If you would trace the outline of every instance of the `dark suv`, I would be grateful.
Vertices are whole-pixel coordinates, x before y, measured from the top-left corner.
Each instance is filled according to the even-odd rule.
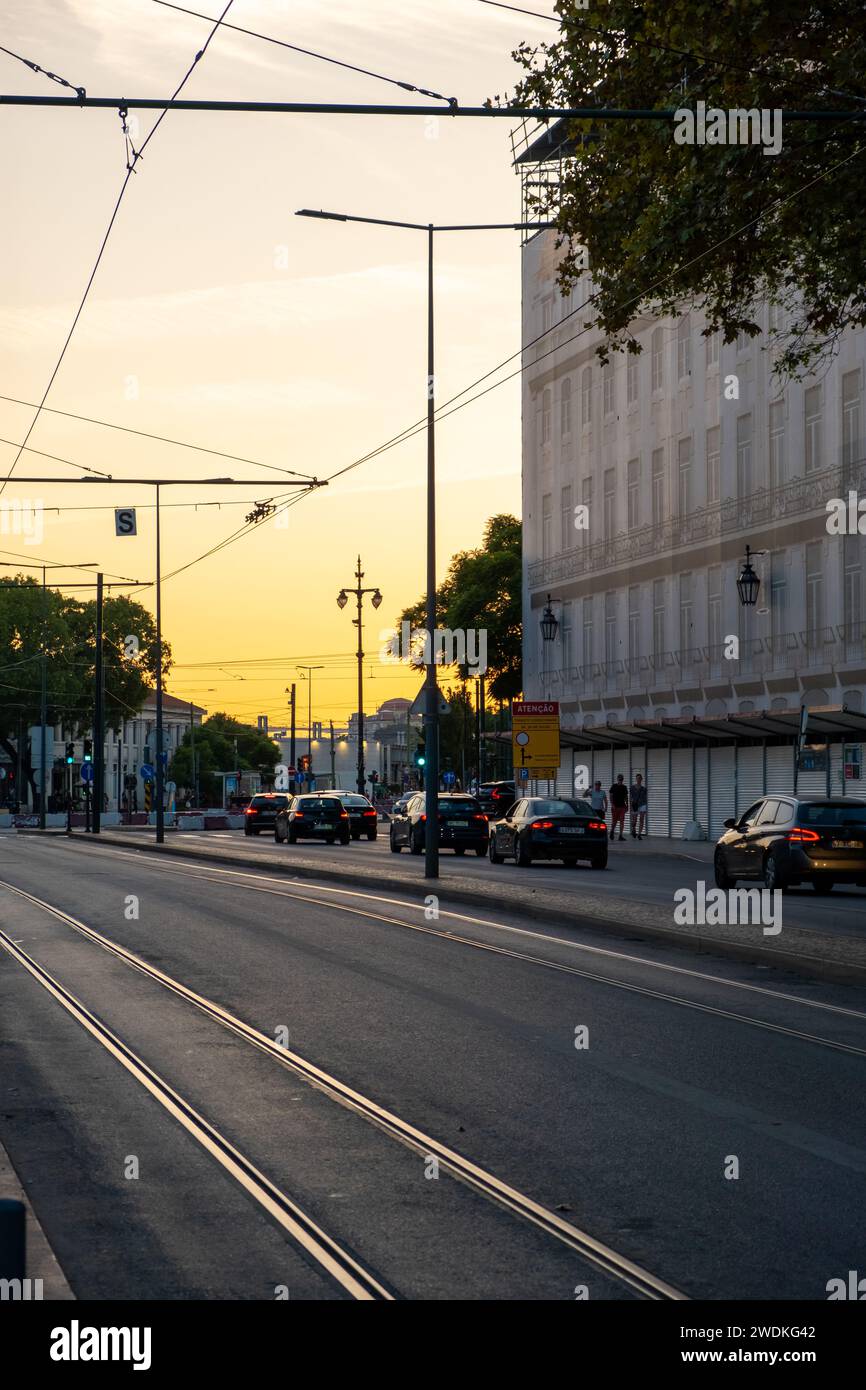
[[[244,834],[248,836],[257,835],[264,829],[269,831],[273,830],[278,812],[287,806],[291,798],[287,794],[271,793],[260,793],[253,796],[244,810]]]
[[[335,840],[347,845],[350,841],[349,816],[338,796],[305,794],[294,797],[286,808],[280,811],[275,822],[274,833],[276,842],[294,844],[301,838],[323,839],[331,845]]]
[[[476,798],[463,794],[450,794],[440,793],[438,798],[439,818],[439,847],[453,849],[457,856],[461,856],[470,848],[480,857],[486,855],[488,844],[488,822]],[[419,855],[424,851],[426,831],[426,795],[422,792],[414,794],[402,814],[394,815],[390,825],[389,835],[391,852],[399,853],[405,844],[413,854]]]
[[[490,818],[496,819],[504,815],[507,809],[513,805],[516,799],[516,791],[514,781],[504,781],[482,783],[478,788],[477,797],[483,812]]]
[[[866,801],[852,798],[798,798],[782,795],[768,795],[755,802],[739,820],[725,820],[726,830],[718,842],[714,856],[715,885],[726,890],[742,879],[760,880],[766,888],[782,890],[809,881],[818,893],[829,893],[837,883],[853,883],[866,888]]]

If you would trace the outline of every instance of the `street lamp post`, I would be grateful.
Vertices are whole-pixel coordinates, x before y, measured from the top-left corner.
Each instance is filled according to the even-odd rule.
[[[347,605],[349,593],[356,595],[357,615],[352,624],[357,625],[358,633],[357,661],[358,665],[358,746],[357,769],[357,790],[360,795],[364,795],[365,782],[364,737],[363,670],[362,613],[362,602],[364,594],[371,594],[373,607],[378,609],[382,602],[382,595],[378,588],[363,588],[361,582],[365,574],[361,569],[361,559],[359,554],[355,575],[357,582],[355,587],[341,590],[336,601],[341,610]]]
[[[429,658],[426,664],[424,727],[426,748],[425,787],[426,795],[425,878],[438,878],[439,855],[438,850],[439,725],[439,702],[435,662],[436,586],[435,427],[434,302],[434,282],[433,267],[434,233],[458,231],[519,230],[543,230],[555,224],[548,223],[448,224],[419,224],[388,219],[366,217],[301,208],[296,215],[346,223],[350,222],[425,232],[427,239],[427,504],[426,613]]]

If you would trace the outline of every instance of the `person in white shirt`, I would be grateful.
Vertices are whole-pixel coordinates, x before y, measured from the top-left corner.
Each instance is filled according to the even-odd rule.
[[[601,780],[595,782],[593,789],[590,793],[589,799],[593,810],[599,814],[601,818],[605,818],[608,810],[608,798],[606,792],[603,790]]]

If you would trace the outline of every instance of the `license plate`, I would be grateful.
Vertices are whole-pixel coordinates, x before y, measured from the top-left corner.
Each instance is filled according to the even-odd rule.
[[[469,824],[467,820],[455,820],[450,823],[455,828],[468,828],[468,824]]]
[[[561,827],[561,833],[565,835],[580,835],[584,833],[584,829],[581,827]]]
[[[858,840],[832,840],[831,847],[835,849],[863,849],[863,842]]]
[[[320,821],[315,823],[314,828],[318,830],[326,830],[332,828],[328,822],[324,821]]]

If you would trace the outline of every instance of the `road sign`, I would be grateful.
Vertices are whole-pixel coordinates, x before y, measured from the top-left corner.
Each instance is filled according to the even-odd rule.
[[[173,781],[166,781],[164,790],[169,794],[173,794],[177,789],[176,783]]]
[[[512,733],[513,763],[516,769],[529,769],[532,776],[551,776],[550,768],[558,768],[560,759],[559,702],[529,701],[519,701],[512,704]]]
[[[92,783],[94,778],[94,769],[92,764],[82,764],[80,771],[80,777],[82,782],[86,784]]]
[[[155,771],[152,765],[148,764],[142,764],[139,770],[139,775],[145,782],[154,780],[155,776]]]
[[[116,536],[133,536],[137,535],[136,512],[135,508],[115,508],[115,528]]]
[[[422,685],[421,689],[410,707],[409,714],[412,715],[424,714],[426,711],[426,685]],[[438,711],[441,716],[450,713],[450,707],[437,688],[438,702]]]

